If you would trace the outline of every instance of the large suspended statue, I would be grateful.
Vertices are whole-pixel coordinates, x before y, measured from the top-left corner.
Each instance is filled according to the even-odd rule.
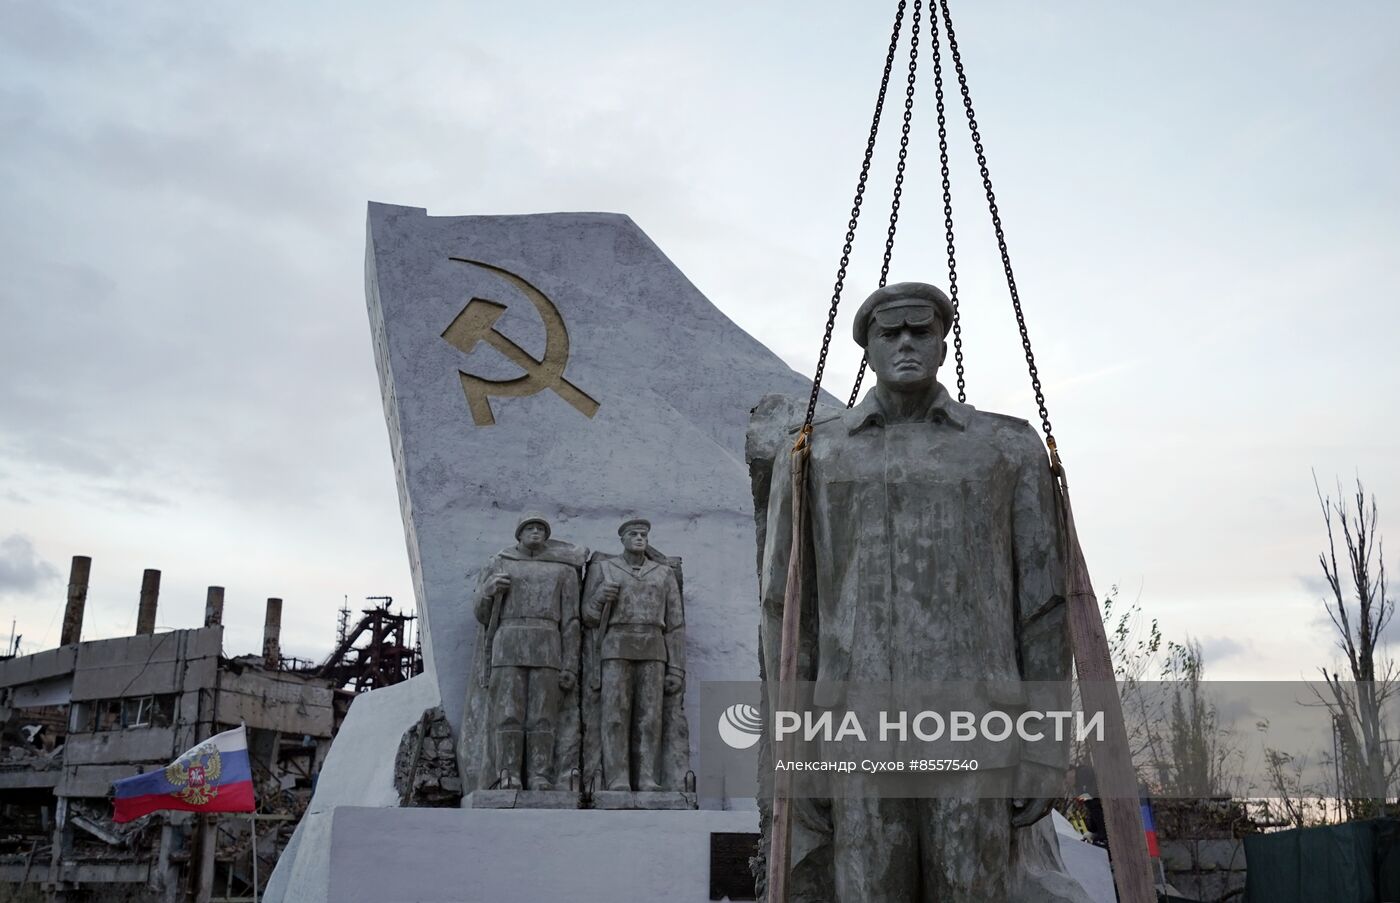
[[[877,290],[854,317],[854,338],[864,349],[878,382],[854,408],[817,413],[809,436],[801,535],[805,550],[799,598],[798,680],[815,682],[813,705],[839,707],[846,684],[931,684],[949,681],[1056,682],[1057,708],[1068,709],[1071,648],[1067,624],[1054,481],[1045,447],[1029,422],[959,404],[937,380],[955,310],[946,295],[932,285],[900,282]],[[1013,866],[1013,829],[1033,825],[1049,813],[1052,800],[1035,794],[1060,783],[1070,755],[1067,742],[1033,744],[1002,764],[1006,798],[894,798],[833,793],[830,799],[792,800],[790,899],[854,901],[981,903],[1020,898],[1017,869],[1026,870],[1025,851]],[[755,410],[749,437],[750,453],[759,502],[762,655],[768,680],[776,679],[794,533],[791,480],[785,466],[802,413],[794,400],[770,397]],[[1066,877],[1059,892],[1040,886],[1038,900],[1079,900],[1082,892]]]
[[[1078,535],[1066,475],[1050,420],[948,0],[930,0],[927,24],[934,76],[949,294],[919,283],[885,287],[891,267],[908,156],[919,58],[922,0],[898,1],[809,400],[764,399],[751,420],[747,452],[754,488],[763,582],[762,667],[784,709],[794,705],[801,677],[828,682],[876,672],[914,676],[942,656],[975,666],[967,676],[975,680],[1006,671],[1010,647],[1023,680],[1061,668],[1070,635],[1083,713],[1102,720],[1103,732],[1086,738],[1103,802],[1117,897],[1124,903],[1150,903],[1156,898],[1138,798],[1139,790],[1105,630]],[[955,865],[946,853],[955,836],[1000,859],[1007,844],[998,819],[980,805],[887,802],[863,811],[793,799],[791,771],[770,777],[774,790],[763,807],[765,894],[770,903],[829,898],[832,882],[844,899],[1007,900],[1030,903],[1084,899],[1084,892],[1063,871],[1043,800],[1015,803],[1010,819],[1032,825],[1010,833],[1012,862],[1002,878],[988,862]],[[948,46],[1049,455],[1030,426],[966,407],[942,50],[944,38]],[[845,413],[815,423],[826,359],[848,269],[905,15],[912,6],[904,111],[879,285],[856,317],[855,339],[867,352]],[[935,379],[952,329],[959,401],[953,402]],[[1034,563],[1026,551],[1059,545],[1065,580],[1057,594],[1052,561]],[[875,368],[879,382],[859,406],[855,402],[866,362]],[[968,591],[990,591],[973,602],[993,617],[981,619],[965,606]],[[874,598],[883,608],[853,603]],[[948,584],[950,573],[969,582]]]

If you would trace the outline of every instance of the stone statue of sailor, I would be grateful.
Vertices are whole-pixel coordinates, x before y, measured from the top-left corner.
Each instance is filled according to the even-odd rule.
[[[489,690],[490,718],[494,736],[491,779],[484,786],[498,782],[502,789],[550,790],[555,784],[555,744],[560,695],[574,689],[578,676],[580,635],[579,614],[581,549],[550,539],[551,526],[543,516],[529,515],[520,520],[516,529],[517,544],[496,554],[482,570],[474,600],[474,615],[483,626],[479,680]]]
[[[597,631],[599,673],[592,678],[601,690],[600,708],[601,758],[603,786],[608,790],[659,791],[665,697],[682,691],[685,674],[684,620],[678,581],[670,566],[648,554],[651,522],[634,517],[619,526],[623,554],[601,561],[599,579],[590,579],[590,590],[583,602],[583,621]]]
[[[1027,681],[1068,681],[1070,663],[1053,482],[1046,452],[1034,428],[1024,420],[983,412],[954,400],[937,380],[954,309],[941,289],[922,283],[898,283],[877,290],[862,304],[854,320],[854,339],[866,352],[877,383],[853,409],[819,413],[814,424],[808,470],[809,577],[804,584],[800,680],[813,681],[815,705],[839,705],[844,683],[932,685],[944,681],[992,681],[1020,686]],[[893,798],[832,795],[830,800],[795,800],[791,889],[794,900],[980,903],[1013,899],[1012,833],[1047,816],[1052,800],[1025,790],[1056,785],[1067,764],[1068,745],[1043,743],[1021,750],[1002,784],[1013,798]],[[771,478],[761,536],[762,653],[768,677],[775,676],[791,540],[791,480],[787,478],[792,423],[763,423],[766,399],[751,423],[750,448],[767,435]],[[785,419],[801,409],[789,404]]]

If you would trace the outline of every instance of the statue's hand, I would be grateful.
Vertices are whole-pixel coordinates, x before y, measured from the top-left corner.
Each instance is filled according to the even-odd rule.
[[[1011,801],[1011,823],[1013,827],[1020,828],[1027,827],[1034,824],[1049,814],[1055,800],[1051,798],[1016,798]]]
[[[565,669],[561,669],[558,680],[559,689],[564,692],[569,692],[576,686],[576,678],[572,671]]]
[[[667,674],[664,680],[664,691],[666,695],[674,695],[682,690],[684,684],[684,680],[682,676],[677,674]]]
[[[1022,760],[1017,767],[1013,796],[1009,803],[1012,827],[1025,827],[1033,824],[1048,815],[1056,799],[1054,795],[1065,783],[1065,772],[1061,769],[1034,761]]]
[[[511,580],[509,574],[499,573],[491,576],[486,582],[483,588],[485,596],[494,596],[510,588]]]
[[[620,593],[620,585],[615,583],[607,583],[602,587],[601,596],[604,601],[610,603],[616,602]]]

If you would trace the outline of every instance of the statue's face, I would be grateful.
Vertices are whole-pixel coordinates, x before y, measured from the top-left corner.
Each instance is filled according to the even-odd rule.
[[[911,391],[930,387],[934,384],[938,370],[946,354],[946,344],[942,336],[942,328],[937,318],[925,323],[901,322],[886,326],[873,318],[868,333],[866,351],[870,367],[876,374],[879,384],[900,391]]]
[[[519,541],[524,548],[533,551],[537,551],[545,546],[548,536],[546,529],[542,525],[535,523],[525,525],[521,532]]]
[[[643,553],[647,550],[649,532],[646,528],[639,526],[628,527],[621,538],[624,550],[632,552]]]

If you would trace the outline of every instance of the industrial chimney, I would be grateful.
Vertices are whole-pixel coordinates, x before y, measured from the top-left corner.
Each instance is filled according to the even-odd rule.
[[[207,592],[204,619],[204,626],[208,627],[222,624],[222,620],[224,604],[224,587],[216,586],[209,586]]]
[[[155,633],[156,618],[161,572],[155,569],[145,569],[143,576],[135,635],[151,635]]]
[[[265,621],[263,651],[265,668],[276,669],[280,667],[280,630],[282,607],[282,598],[268,598],[267,603]]]
[[[88,556],[75,555],[72,559],[67,600],[61,632],[60,645],[80,643],[92,559]]]

